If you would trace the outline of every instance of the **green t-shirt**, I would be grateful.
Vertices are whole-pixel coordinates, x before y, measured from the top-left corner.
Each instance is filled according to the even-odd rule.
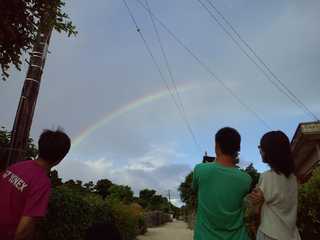
[[[194,240],[209,240],[213,239],[232,240],[248,240],[249,238],[245,230],[245,227],[243,223],[243,211],[242,200],[249,192],[252,180],[249,174],[243,172],[236,168],[225,167],[215,162],[210,163],[202,163],[195,166],[193,177],[192,190],[198,190],[198,207],[194,232]]]

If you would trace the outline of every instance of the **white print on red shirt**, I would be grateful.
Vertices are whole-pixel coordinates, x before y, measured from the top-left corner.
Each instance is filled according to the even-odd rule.
[[[27,184],[20,178],[16,175],[11,172],[12,171],[7,170],[7,172],[3,174],[3,178],[5,178],[9,176],[11,177],[7,180],[11,183],[19,190],[22,192],[23,192],[23,189],[27,186],[29,185]]]

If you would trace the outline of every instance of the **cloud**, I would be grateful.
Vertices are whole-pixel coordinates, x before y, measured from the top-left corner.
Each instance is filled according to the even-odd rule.
[[[273,85],[230,38],[198,2],[181,0],[171,1],[166,0],[150,2],[149,6],[158,19],[170,30],[174,37],[156,21],[156,25],[171,73],[188,119],[186,123],[176,105],[180,105],[149,14],[138,2],[133,1],[128,4],[141,31],[137,32],[131,17],[123,3],[115,0],[105,1],[99,0],[96,5],[83,0],[67,2],[65,10],[79,31],[78,36],[67,38],[66,34],[53,32],[45,66],[30,135],[36,142],[43,129],[61,125],[72,139],[79,135],[109,114],[139,99],[166,90],[167,83],[175,98],[176,104],[170,95],[148,101],[119,115],[85,137],[79,146],[71,150],[64,161],[56,168],[64,181],[71,179],[87,182],[106,178],[118,184],[127,185],[135,189],[135,194],[145,188],[156,189],[158,194],[166,195],[165,190],[172,189],[173,198],[179,198],[176,188],[201,160],[205,150],[214,157],[214,135],[221,127],[228,126],[236,128],[242,135],[241,167],[246,167],[252,161],[259,171],[264,171],[257,149],[261,136],[270,129],[283,131],[291,138],[300,122],[306,122],[314,120]],[[320,1],[277,1],[277,7],[269,1],[223,1],[215,3],[216,7],[246,42],[291,92],[311,111],[319,118],[320,100],[319,62],[320,40],[319,21]],[[17,72],[13,66],[10,70],[10,77],[6,82],[0,81],[0,123],[10,131],[13,124],[28,64],[23,63],[22,72]],[[263,66],[235,35],[229,31],[264,70]],[[214,15],[230,30],[214,10],[209,6]],[[151,57],[141,37],[141,32],[151,52]],[[197,148],[195,138],[202,150]],[[186,46],[181,46],[175,37]],[[185,47],[195,55],[196,60]]]
[[[109,168],[113,166],[113,160],[109,160],[105,158],[101,158],[101,159],[91,162],[93,161],[86,161],[84,164],[88,166],[91,169],[95,171],[106,171],[108,167]]]
[[[176,151],[178,145],[172,142],[172,143],[163,144],[159,145],[155,144],[149,146],[149,151],[143,156],[129,159],[124,163],[119,164],[117,158],[113,159],[103,157],[97,160],[86,161],[82,161],[75,159],[71,160],[69,155],[55,168],[64,182],[70,179],[76,180],[80,180],[84,183],[91,181],[95,183],[101,179],[108,179],[114,183],[120,185],[128,185],[134,192],[134,196],[139,196],[140,191],[147,188],[156,190],[156,194],[168,197],[166,191],[171,189],[172,193],[171,197],[177,204],[181,205],[179,194],[177,190],[178,186],[185,180],[185,176],[189,174],[193,169],[187,164],[180,164],[178,159],[186,157],[185,155]]]

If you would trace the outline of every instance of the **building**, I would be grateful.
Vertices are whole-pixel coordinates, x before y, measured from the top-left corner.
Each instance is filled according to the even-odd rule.
[[[304,174],[308,174],[312,172],[312,170],[319,166],[320,166],[320,121],[312,122],[300,123],[295,133],[291,142],[291,149],[293,156],[294,162],[296,167],[295,169],[295,173]]]

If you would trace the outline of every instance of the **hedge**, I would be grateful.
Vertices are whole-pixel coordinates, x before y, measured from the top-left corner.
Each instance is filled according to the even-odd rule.
[[[316,168],[318,169],[313,170],[312,175],[308,182],[304,183],[302,182],[298,183],[299,198],[298,209],[297,226],[299,230],[302,240],[312,240],[319,239],[320,233],[320,167]]]
[[[39,221],[35,228],[34,239],[37,240],[43,239],[50,240],[66,240],[83,239],[85,232],[93,223],[100,222],[111,222],[117,226],[122,236],[122,240],[133,240],[138,234],[138,230],[139,224],[144,217],[144,213],[141,211],[124,204],[117,202],[109,202],[105,201],[99,196],[95,194],[82,194],[63,185],[52,189],[52,190],[47,212],[47,217]]]

